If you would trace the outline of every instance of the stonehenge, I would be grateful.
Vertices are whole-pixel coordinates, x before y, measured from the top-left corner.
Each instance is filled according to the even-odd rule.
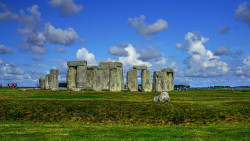
[[[100,91],[107,90],[116,92],[117,91],[127,90],[132,91],[136,91],[140,90],[146,92],[166,92],[174,90],[174,71],[171,69],[163,69],[160,71],[153,71],[153,76],[151,79],[151,71],[148,70],[147,66],[133,66],[133,68],[127,72],[126,81],[126,85],[124,85],[123,68],[123,64],[120,62],[100,62],[98,66],[87,66],[87,61],[68,61],[67,63],[68,69],[66,77],[67,88],[73,91],[80,91],[83,89],[91,89],[95,91]],[[49,74],[46,75],[44,80],[43,76],[39,78],[39,82],[42,89],[50,89],[54,91],[59,91],[58,80],[58,69],[51,69]],[[138,89],[138,78],[137,74],[138,70],[141,70],[141,89]],[[153,82],[151,81],[153,78]]]

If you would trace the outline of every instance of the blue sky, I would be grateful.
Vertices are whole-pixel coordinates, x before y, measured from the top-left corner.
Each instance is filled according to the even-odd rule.
[[[179,0],[174,1],[166,0],[95,0],[10,0],[0,0],[0,84],[5,85],[16,82],[20,86],[35,86],[38,82],[38,78],[48,73],[51,68],[59,68],[59,81],[64,82],[66,78],[67,67],[66,62],[76,60],[84,60],[88,61],[88,65],[98,65],[100,61],[119,61],[123,63],[124,67],[124,77],[129,69],[134,65],[147,65],[153,76],[153,71],[158,71],[164,68],[171,68],[175,70],[175,84],[185,84],[194,87],[221,85],[240,86],[250,85],[250,0],[187,0],[183,1]]]

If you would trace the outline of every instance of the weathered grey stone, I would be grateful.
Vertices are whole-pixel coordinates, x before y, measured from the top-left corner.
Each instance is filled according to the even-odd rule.
[[[40,90],[40,88],[20,88],[19,91],[23,91],[36,90]]]
[[[40,77],[39,80],[40,87],[41,89],[45,89],[45,79],[42,77]]]
[[[174,90],[174,75],[173,77],[174,71],[171,69],[162,69],[162,91],[170,91]]]
[[[117,67],[121,67],[124,65],[120,62],[100,62],[99,64],[100,66],[104,66]]]
[[[152,91],[151,75],[151,72],[148,70],[142,70],[141,75],[142,90],[143,91],[148,92]]]
[[[73,88],[70,90],[80,92],[82,89],[83,88]]]
[[[153,91],[158,92],[162,92],[162,87],[161,82],[162,84],[161,80],[162,82],[162,73],[159,71],[155,71],[153,75]]]
[[[171,101],[170,100],[169,94],[166,92],[162,92],[161,94],[155,97],[154,97],[153,101],[167,102]]]
[[[119,70],[121,79],[120,78],[121,82],[121,89],[125,88],[124,87],[124,81],[123,72],[123,68],[121,67],[117,69]]]
[[[133,66],[133,69],[142,70],[147,70],[147,66]]]
[[[126,80],[128,89],[130,90],[128,91],[138,91],[138,85],[137,74],[137,70],[135,69],[131,69],[133,70],[129,70],[127,73],[127,79]]]
[[[50,72],[50,79],[51,89],[56,88],[60,87],[58,85],[58,70],[56,69],[51,69]]]
[[[110,88],[109,89],[110,79],[110,70],[108,66],[105,70],[104,68],[102,72],[103,72],[103,90],[109,90]]]
[[[102,91],[103,85],[102,69],[94,69],[93,72],[93,81],[92,90],[97,91]]]
[[[51,91],[62,91],[69,90],[67,88],[63,87],[59,87],[57,88],[52,88]]]
[[[87,66],[87,61],[68,61],[67,64],[68,67],[72,67],[83,66]]]
[[[108,89],[109,91],[110,87],[109,89],[110,83],[109,85],[110,81],[110,73],[109,75],[110,70],[114,68],[118,68],[118,71],[119,69],[121,79],[120,80],[121,84],[120,85],[122,90],[124,86],[123,72],[122,65],[122,63],[118,62],[100,62],[99,70],[100,69],[104,70],[103,71],[103,89]]]
[[[50,77],[49,79],[50,75],[48,74],[46,74],[45,79],[45,89],[50,89],[50,81],[49,83]]]
[[[89,66],[88,65],[87,70],[90,70],[99,69],[99,66]]]
[[[109,81],[110,86],[109,84],[110,91],[120,91],[122,90],[121,83],[122,85],[121,81],[122,77],[121,78],[121,73],[120,68],[114,68],[110,69],[110,83]]]
[[[89,67],[87,67],[87,72],[86,85],[86,89],[92,89],[93,83],[94,73],[94,69],[93,69]]]
[[[77,70],[76,73],[77,71],[76,75],[77,79],[76,77],[76,84],[77,86],[75,87],[80,88],[86,89],[84,88],[86,88],[86,84],[87,70],[86,66],[77,66]]]
[[[77,73],[76,67],[71,67],[73,66],[69,67],[68,71],[67,72],[66,83],[67,81],[67,86],[69,89],[76,88],[76,73],[77,75],[76,71]]]

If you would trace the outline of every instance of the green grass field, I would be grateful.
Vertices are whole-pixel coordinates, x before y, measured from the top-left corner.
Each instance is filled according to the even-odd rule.
[[[68,91],[52,92],[48,90],[20,91],[13,89],[2,88],[0,91],[0,140],[250,140],[249,124],[250,102],[250,92],[205,90],[195,91],[175,91],[169,92],[171,98],[171,102],[152,102],[153,97],[159,95],[159,92],[111,92],[107,91],[101,92],[88,91],[76,92]]]

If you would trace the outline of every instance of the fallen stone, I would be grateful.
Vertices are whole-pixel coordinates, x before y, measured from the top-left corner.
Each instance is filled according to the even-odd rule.
[[[68,90],[68,89],[64,87],[60,87],[58,88],[52,88],[51,91],[61,91]]]
[[[147,66],[133,66],[133,69],[142,70],[147,70]]]
[[[20,91],[24,91],[35,90],[40,90],[40,88],[21,88],[17,89]]]
[[[153,101],[167,102],[171,101],[170,100],[169,94],[166,92],[162,92],[161,94],[155,97],[154,97]]]
[[[83,88],[73,88],[70,90],[80,92],[82,89]]]
[[[68,61],[67,64],[68,67],[72,67],[83,66],[87,66],[87,61]]]

